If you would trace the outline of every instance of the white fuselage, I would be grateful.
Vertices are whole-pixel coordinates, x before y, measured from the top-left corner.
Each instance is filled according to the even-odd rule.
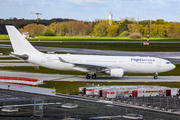
[[[128,56],[130,57],[124,56],[109,56],[89,55],[82,55],[62,54],[53,54],[33,53],[26,53],[29,55],[29,59],[27,61],[35,64],[49,68],[60,70],[76,70],[78,71],[89,72],[85,69],[79,68],[74,66],[73,64],[61,62],[59,59],[59,57],[65,60],[66,61],[74,63],[93,64],[107,66],[112,66],[121,68],[125,71],[123,72],[136,73],[156,73],[165,72],[171,70],[175,68],[176,67],[167,60],[153,57],[144,57]]]

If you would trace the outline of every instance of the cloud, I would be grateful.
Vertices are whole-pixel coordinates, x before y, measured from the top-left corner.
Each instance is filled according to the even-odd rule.
[[[78,4],[91,3],[104,3],[108,1],[104,0],[65,0],[67,1],[62,0],[61,1],[65,2]]]

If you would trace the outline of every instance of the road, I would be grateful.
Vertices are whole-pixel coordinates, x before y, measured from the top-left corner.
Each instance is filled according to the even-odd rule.
[[[85,76],[69,75],[51,74],[47,74],[33,73],[23,72],[5,71],[1,71],[1,76],[21,77],[33,78],[41,80],[56,81],[68,81],[73,82],[71,81],[78,82],[132,82],[130,83],[135,82],[180,82],[180,76],[159,76],[159,78],[155,80],[154,78],[153,80],[153,76],[125,76],[122,78],[118,78],[107,76],[97,76],[97,79],[86,79],[86,77]]]

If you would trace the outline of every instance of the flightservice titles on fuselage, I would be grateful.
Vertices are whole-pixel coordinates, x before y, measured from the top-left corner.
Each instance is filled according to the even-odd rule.
[[[146,59],[140,58],[142,59],[136,58],[138,59],[134,58],[131,58],[131,61],[140,62],[155,62],[155,59]]]

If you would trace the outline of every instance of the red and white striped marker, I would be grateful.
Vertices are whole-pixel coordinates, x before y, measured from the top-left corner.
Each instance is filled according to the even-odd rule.
[[[147,39],[147,45],[149,45],[149,30],[148,28]]]

